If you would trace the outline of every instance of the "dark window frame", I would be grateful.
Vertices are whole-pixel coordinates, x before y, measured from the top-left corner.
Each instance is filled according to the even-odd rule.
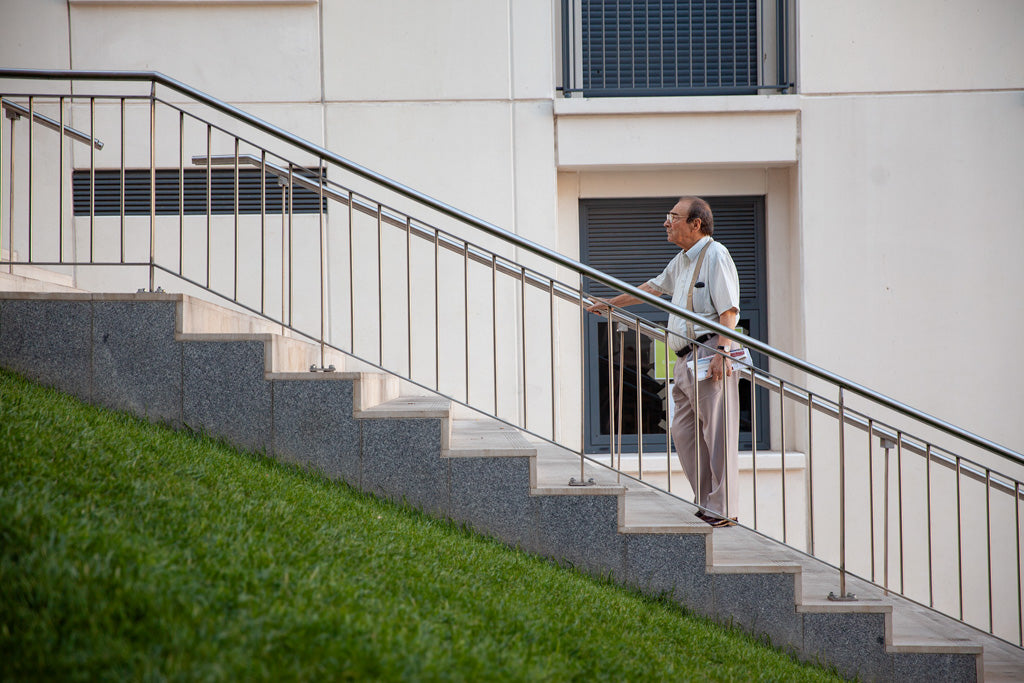
[[[674,196],[649,198],[580,199],[579,204],[581,261],[637,286],[657,275],[679,249],[666,241],[662,224],[664,215],[678,199]],[[741,277],[741,311],[740,324],[748,334],[767,343],[767,298],[765,197],[761,195],[707,196],[718,223],[720,217],[724,226],[728,212],[752,211],[751,242],[745,250],[737,248],[735,238],[729,238],[726,229],[715,233],[734,255]],[[584,327],[586,357],[584,387],[584,451],[590,453],[608,453],[612,449],[607,431],[607,403],[601,398],[607,395],[607,358],[601,356],[600,350],[607,347],[607,329],[602,316],[588,315]],[[766,451],[770,446],[770,415],[772,410],[766,389],[758,388],[755,395],[757,439],[757,449]],[[630,247],[620,241],[624,225],[615,225],[614,213],[619,210],[646,214],[644,219],[624,217],[623,221],[639,220],[646,229]],[[612,251],[599,240],[591,239],[590,221],[602,213],[607,214],[607,229],[616,236]],[[644,432],[644,453],[664,453],[665,445],[664,431],[658,433]],[[628,308],[642,317],[663,324],[667,321],[667,314],[652,305],[643,304]],[[608,287],[585,279],[583,292],[602,296],[614,294]],[[622,452],[638,452],[639,440],[635,435],[624,434],[622,438]],[[636,373],[626,371],[627,396],[636,392]],[[741,429],[740,448],[748,451],[751,447],[750,431]],[[655,390],[649,377],[641,382],[641,392],[647,396]],[[761,354],[752,351],[755,366],[767,368],[767,359]],[[749,380],[741,380],[741,399],[749,403],[749,396]],[[656,256],[644,263],[643,254],[645,249]],[[650,424],[650,415],[644,414],[644,422]],[[617,340],[613,346],[618,361]]]

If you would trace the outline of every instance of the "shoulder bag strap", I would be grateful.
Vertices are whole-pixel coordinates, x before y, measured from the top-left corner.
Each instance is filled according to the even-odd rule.
[[[693,292],[707,251],[714,239],[709,239],[699,253],[696,263],[689,285],[686,304],[687,310],[693,312]],[[686,334],[689,341],[695,340],[695,333],[693,321],[686,319]]]

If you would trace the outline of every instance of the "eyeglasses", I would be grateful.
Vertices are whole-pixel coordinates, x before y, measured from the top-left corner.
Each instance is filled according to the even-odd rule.
[[[670,212],[666,214],[666,220],[671,223],[681,219],[685,219],[686,217],[682,215],[676,214]]]

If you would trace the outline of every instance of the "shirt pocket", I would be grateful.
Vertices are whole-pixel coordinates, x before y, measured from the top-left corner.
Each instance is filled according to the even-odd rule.
[[[695,285],[693,291],[693,312],[706,315],[715,313],[712,303],[710,288],[706,282],[702,281],[698,281]]]

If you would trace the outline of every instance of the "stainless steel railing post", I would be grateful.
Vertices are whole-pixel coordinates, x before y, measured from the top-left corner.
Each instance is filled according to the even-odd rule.
[[[528,428],[527,415],[528,417],[528,388],[527,365],[526,361],[527,353],[526,320],[526,283],[527,277],[525,267],[520,267],[520,319],[521,349],[520,353],[522,366],[522,419],[520,423],[523,428]]]
[[[377,282],[378,304],[378,364],[384,365],[383,346],[384,341],[383,310],[383,260],[382,235],[383,207],[381,203],[377,203]],[[467,403],[468,401],[468,389],[467,391]],[[466,311],[468,318],[468,307]]]
[[[788,543],[788,518],[785,469],[786,446],[785,391],[786,382],[779,380],[780,400],[780,405],[779,415],[780,423],[780,464],[781,486],[782,524],[782,533],[783,543]]]
[[[239,250],[239,176],[239,140],[236,136],[234,139],[233,180],[233,211],[234,209],[233,221],[233,298],[238,300],[238,272]]]
[[[412,333],[413,327],[412,312],[413,308],[412,301],[412,265],[411,252],[412,248],[411,237],[411,224],[412,218],[407,215],[405,224],[406,234],[406,297],[407,319],[407,361],[408,375],[411,379],[413,375],[412,358]]]
[[[962,524],[961,491],[961,459],[958,455],[956,458],[956,507],[957,529],[957,539],[958,587],[959,609],[959,617],[962,622],[964,612],[963,595],[963,547]]]
[[[846,518],[845,485],[845,406],[843,390],[840,386],[838,397],[839,441],[838,445],[839,463],[839,522],[840,526],[839,535],[840,562],[839,571],[839,594],[830,593],[828,599],[835,601],[851,601],[855,599],[854,595],[846,591]]]
[[[607,379],[608,389],[608,420],[609,448],[610,462],[614,464],[616,452],[615,449],[615,422],[614,417],[615,393],[614,380],[615,376],[613,364],[614,347],[613,328],[613,311],[609,308],[607,313],[606,336]]]
[[[13,169],[14,129],[14,113],[9,110],[5,109],[7,115],[11,121],[10,129],[11,129],[10,139],[12,168],[6,179],[10,184],[10,205],[6,207],[11,214],[11,225],[13,228],[13,214],[10,207],[13,206],[13,196],[14,174]],[[3,164],[0,162],[0,263],[13,259],[13,244],[11,247],[12,259],[5,259],[3,253],[3,232],[4,204],[3,192],[4,182],[4,171]],[[0,126],[0,161],[2,161],[3,151],[3,130]]]
[[[1020,515],[1020,483],[1015,481],[1014,490],[1014,509],[1016,552],[1015,556],[1016,562],[1016,568],[1018,596],[1018,619],[1019,633],[1018,644],[1024,645],[1024,597],[1022,597],[1021,554]]]
[[[701,496],[702,488],[700,460],[700,438],[701,428],[698,371],[698,363],[699,347],[694,340],[689,340],[691,350],[692,366],[692,386],[693,390],[692,407],[694,426],[693,430],[694,434],[693,452],[692,459],[696,482],[690,482],[694,486],[695,502],[702,508]]]
[[[991,470],[986,467],[985,474],[985,490],[986,506],[985,510],[986,528],[987,581],[989,614],[989,633],[993,633],[994,625],[993,590],[992,579],[992,547],[991,524]]]
[[[617,432],[617,438],[616,451],[618,459],[616,467],[619,471],[617,474],[617,481],[621,481],[621,466],[622,450],[624,397],[625,347],[625,334],[626,328],[624,324],[620,323],[616,323],[616,332],[618,333],[619,343],[618,381],[617,402],[617,427],[613,435]]]
[[[559,395],[556,376],[556,329],[555,286],[554,279],[548,278],[549,305],[550,333],[550,382],[551,420],[551,441],[557,441],[557,396]]]
[[[154,293],[155,289],[156,220],[156,113],[155,84],[153,84],[149,102],[150,163],[150,219],[149,242],[149,291]]]
[[[185,119],[183,111],[179,111],[179,156],[178,177],[179,211],[179,249],[178,276],[184,275],[183,261],[184,247],[184,217],[185,213],[184,202],[185,177],[184,170],[184,123]],[[261,209],[265,204],[265,182],[261,187]],[[260,312],[265,313],[262,301],[262,286],[261,289],[261,303]],[[264,259],[261,252],[261,265]]]
[[[126,149],[126,116],[125,99],[123,96],[120,100],[120,158],[119,181],[119,204],[120,228],[119,240],[120,262],[125,263],[125,221],[126,211],[125,207],[126,191],[126,165],[125,161]]]
[[[58,195],[59,199],[58,206],[58,260],[62,265],[64,261],[64,229],[63,231],[65,217],[64,210],[64,176],[65,156],[64,152],[65,140],[64,105],[65,98],[61,96],[58,103],[59,109],[59,125],[60,129],[58,137],[59,152],[58,173],[59,171],[58,184]]]
[[[902,485],[902,464],[903,436],[902,432],[898,432],[896,441],[897,463],[897,482],[898,504],[899,546],[900,584],[900,593],[905,593],[904,538],[904,525]]]
[[[94,262],[95,207],[95,150],[94,146],[90,145],[90,170],[89,217],[89,263]],[[90,137],[95,139],[95,97],[90,97]],[[124,202],[122,197],[121,204],[123,210]],[[13,144],[12,146],[12,161],[13,159]],[[122,143],[122,150],[124,146]]]
[[[492,352],[493,389],[494,415],[499,415],[499,406],[497,346],[497,272],[497,254],[491,253],[491,294]]]
[[[665,405],[664,409],[665,419],[666,444],[667,486],[668,491],[672,492],[672,446],[673,399],[674,371],[671,357],[670,336],[666,327],[664,351],[665,373]]]
[[[433,233],[434,261],[434,305],[435,323],[434,327],[435,335],[435,389],[440,390],[440,307],[439,309],[440,295],[439,244],[439,231],[435,229]],[[350,192],[349,212],[351,225],[352,204]],[[351,245],[350,247],[350,260],[351,258]],[[354,329],[354,318],[352,324]]]
[[[266,307],[266,235],[266,177],[267,173],[266,168],[266,150],[261,150],[260,165],[260,232],[261,236],[260,245],[260,312],[264,314]]]
[[[635,430],[637,438],[638,460],[638,477],[643,480],[644,431],[642,382],[645,375],[641,372],[641,345],[640,318],[634,315],[634,371],[636,391],[636,403]]]
[[[873,448],[873,439],[874,431],[873,420],[869,418],[867,431],[868,439],[869,491],[869,525],[870,547],[871,577],[871,581],[875,583],[876,571],[876,552],[875,529],[874,477]]]
[[[210,288],[211,276],[212,228],[211,218],[212,214],[212,126],[207,123],[206,132],[206,146],[207,150],[206,165],[207,172],[206,177],[206,252],[205,256],[206,274],[206,287]],[[282,321],[284,320],[282,307]]]
[[[808,391],[807,396],[808,413],[807,418],[807,468],[805,477],[807,494],[807,519],[806,544],[809,552],[813,555],[814,551],[814,489],[813,466],[813,416],[814,394]]]
[[[351,189],[348,193],[348,233],[349,281],[349,311],[350,341],[349,350],[354,356],[355,352],[354,344],[356,323],[355,319],[354,306],[355,293],[354,284],[354,234],[355,230],[354,219],[354,195]],[[437,276],[437,245],[435,232],[435,285]],[[435,286],[435,312],[436,312],[436,293],[439,286]]]
[[[757,479],[757,424],[756,381],[754,371],[754,366],[751,364],[748,368],[750,375],[750,404],[751,426],[751,445],[752,467],[752,511],[753,529],[758,530]]]
[[[320,334],[319,342],[320,350],[320,370],[325,371],[333,369],[333,365],[328,368],[326,361],[326,337],[325,326],[327,314],[326,309],[326,291],[325,268],[324,264],[327,257],[326,250],[326,229],[324,211],[324,203],[325,167],[322,161],[318,159],[319,186],[318,201],[319,245],[319,271],[320,287],[319,292]],[[237,175],[236,177],[236,203],[237,201]],[[237,154],[237,138],[236,140],[236,156]]]
[[[926,490],[926,512],[927,534],[928,570],[929,600],[929,607],[934,607],[934,586],[933,563],[932,526],[931,497],[931,473],[932,445],[927,443],[925,457],[926,476],[925,480]]]
[[[34,123],[35,119],[34,110],[34,98],[30,96],[28,100],[29,104],[28,131],[28,184],[27,225],[28,231],[27,254],[27,262],[32,263],[33,261],[32,255],[33,243],[32,237],[33,221],[34,177],[33,179],[34,161]]]

